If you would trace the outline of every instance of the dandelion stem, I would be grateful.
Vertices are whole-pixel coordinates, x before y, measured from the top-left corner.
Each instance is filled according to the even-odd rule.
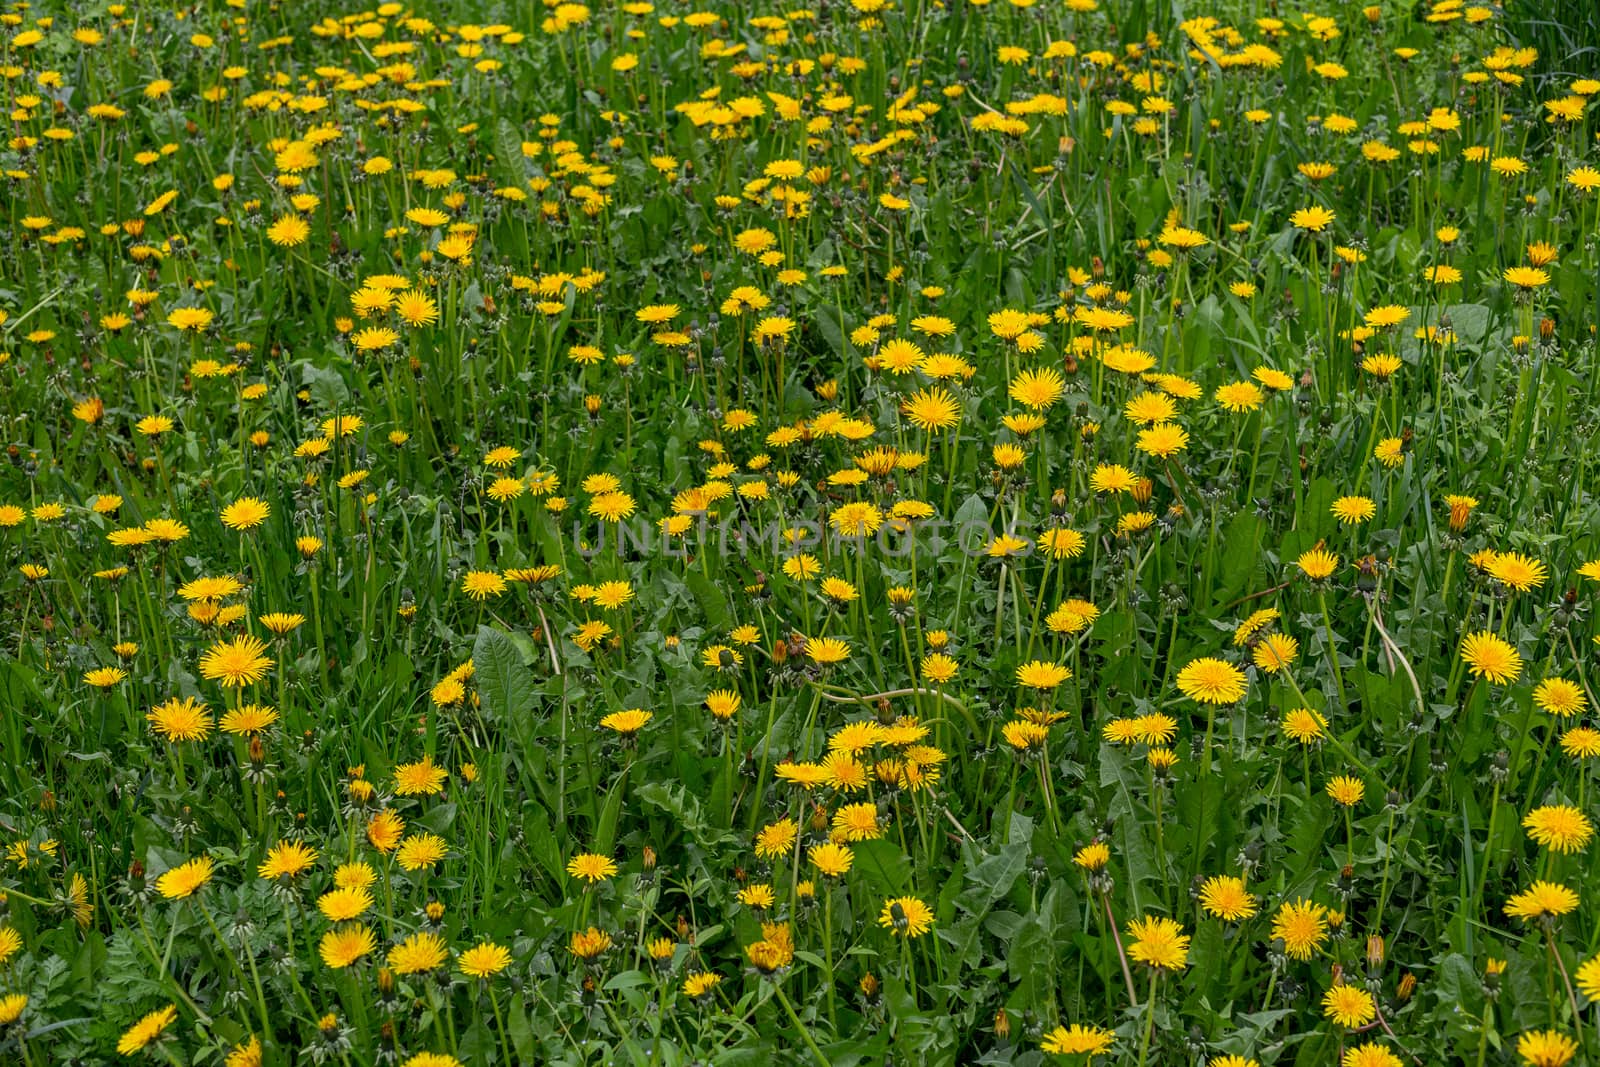
[[[1130,1007],[1137,1007],[1138,999],[1128,960],[1110,903],[1109,893],[1101,892],[1101,901],[1107,925],[1113,939],[1129,997]]]
[[[1349,705],[1343,679],[1336,641],[1336,637],[1327,603],[1325,590],[1319,584],[1318,591],[1318,599],[1322,614],[1325,628],[1327,653],[1334,677],[1339,698],[1341,711],[1348,709]]]
[[[1146,1062],[1153,1032],[1156,1004],[1156,993],[1160,975],[1160,971],[1152,971],[1149,992],[1145,1005],[1145,1025],[1138,1058],[1138,1067],[1143,1067]]]
[[[803,1042],[823,1067],[831,1067],[831,1063],[816,1044],[809,1031],[800,1020],[793,1007],[783,991],[781,985],[774,983],[774,992]]]

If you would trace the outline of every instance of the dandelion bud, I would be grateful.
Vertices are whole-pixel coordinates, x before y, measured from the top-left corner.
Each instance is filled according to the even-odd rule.
[[[879,980],[869,971],[859,980],[858,987],[861,993],[870,1000],[876,998],[881,989]]]
[[[1386,955],[1386,947],[1384,939],[1381,935],[1372,935],[1367,938],[1366,949],[1366,958],[1369,969],[1376,971],[1383,966]]]
[[[602,401],[598,395],[592,394],[587,394],[584,399],[585,410],[589,414],[591,418],[597,417],[601,409]]]
[[[1357,587],[1358,591],[1363,594],[1371,594],[1376,590],[1378,577],[1378,570],[1375,558],[1370,555],[1358,562]]]
[[[1396,993],[1397,998],[1401,1001],[1406,1001],[1413,995],[1416,985],[1416,979],[1414,975],[1407,971],[1402,977],[1398,985]]]
[[[1483,983],[1483,990],[1486,997],[1492,1001],[1497,999],[1500,991],[1501,976],[1506,968],[1507,964],[1506,960],[1491,958],[1486,961]]]
[[[395,984],[393,973],[385,966],[377,971],[377,988],[382,996],[388,997],[393,995]]]
[[[1150,477],[1141,477],[1132,488],[1131,494],[1134,500],[1141,505],[1148,503],[1153,493],[1154,483]]]
[[[1382,8],[1378,5],[1370,5],[1363,8],[1363,14],[1369,24],[1375,25],[1380,21],[1382,13]]]
[[[1556,325],[1554,321],[1547,317],[1540,319],[1539,328],[1539,335],[1542,340],[1549,341],[1554,335]]]
[[[248,747],[248,756],[251,763],[258,766],[264,762],[265,758],[265,748],[259,736],[253,735],[250,739]]]
[[[994,1031],[997,1037],[1004,1040],[1009,1038],[1011,1031],[1011,1023],[1007,1011],[1002,1008],[997,1010],[994,1022]]]
[[[654,869],[657,859],[657,855],[654,849],[650,845],[645,845],[642,851],[642,865],[645,870],[650,870]]]

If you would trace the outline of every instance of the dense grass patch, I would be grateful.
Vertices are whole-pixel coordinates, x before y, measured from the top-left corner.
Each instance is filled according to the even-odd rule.
[[[368,8],[230,0],[227,4],[11,5],[0,29],[8,118],[0,279],[0,614],[0,1062],[220,1064],[862,1064],[1553,1065],[1600,1060],[1600,876],[1592,865],[1600,519],[1596,496],[1600,35],[1593,3],[1265,6],[1108,0],[780,5],[397,3]]]

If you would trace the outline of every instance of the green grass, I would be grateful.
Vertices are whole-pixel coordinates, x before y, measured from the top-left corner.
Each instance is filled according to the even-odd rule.
[[[347,11],[304,5],[18,11],[0,42],[10,121],[0,277],[0,635],[0,1062],[213,1064],[978,1063],[1100,1062],[1133,1064],[1548,1063],[1595,1059],[1599,882],[1590,864],[1600,512],[1596,499],[1596,117],[1600,17],[1582,3],[1473,8],[1330,9],[1331,22],[1251,5],[1140,4],[937,4],[893,5],[532,8],[477,3]],[[1571,890],[1561,915],[1517,917],[1539,881]],[[850,850],[836,875],[811,862],[830,840]]]

